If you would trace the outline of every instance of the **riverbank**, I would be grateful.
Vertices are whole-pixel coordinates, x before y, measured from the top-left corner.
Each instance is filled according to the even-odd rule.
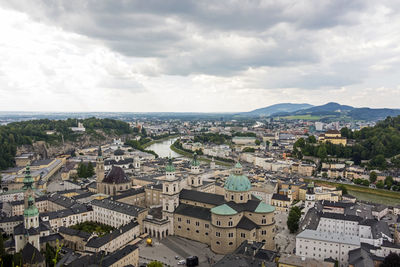
[[[189,158],[193,157],[193,154],[179,149],[174,146],[174,144],[173,143],[170,147],[171,150],[174,151],[174,152]],[[219,165],[230,167],[234,165],[233,164],[226,162],[215,160],[215,163]],[[198,159],[204,162],[210,163],[213,160],[199,156],[198,155]]]
[[[367,187],[349,184],[345,184],[315,179],[304,179],[308,182],[312,181],[316,183],[314,184],[321,185],[336,186],[343,185],[349,192],[349,194],[353,194],[357,198],[364,201],[368,201],[376,203],[384,204],[389,205],[396,205],[400,204],[400,193],[392,191],[381,189],[375,189]]]
[[[162,142],[167,140],[172,139],[179,137],[179,134],[174,134],[176,135],[171,135],[160,139],[154,140],[153,140],[142,145],[143,148],[146,148],[154,144]]]

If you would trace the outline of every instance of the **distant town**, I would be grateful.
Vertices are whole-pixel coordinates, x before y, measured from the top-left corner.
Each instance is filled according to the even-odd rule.
[[[25,266],[48,266],[55,263],[60,266],[245,266],[366,266],[370,263],[378,264],[400,252],[400,116],[368,121],[285,118],[269,116],[228,118],[142,117],[126,117],[122,120],[88,117],[83,118],[45,119],[30,120],[11,118],[0,128],[1,205],[2,259],[4,266],[21,263]]]

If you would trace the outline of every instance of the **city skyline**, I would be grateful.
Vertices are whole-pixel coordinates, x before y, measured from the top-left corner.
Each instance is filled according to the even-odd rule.
[[[306,103],[317,105],[333,102],[357,107],[386,108],[399,108],[400,91],[398,66],[400,61],[398,44],[400,37],[397,33],[400,25],[399,8],[395,1],[336,1],[321,3],[312,0],[303,3],[259,1],[253,2],[231,1],[227,4],[210,2],[184,1],[145,1],[120,2],[62,1],[56,4],[46,1],[37,0],[28,3],[24,1],[0,1],[1,30],[4,36],[0,41],[0,85],[1,111],[88,112],[100,111],[119,112],[243,112],[279,103]]]

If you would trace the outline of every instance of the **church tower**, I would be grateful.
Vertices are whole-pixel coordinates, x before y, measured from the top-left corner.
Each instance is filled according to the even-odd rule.
[[[139,171],[141,166],[140,160],[138,156],[135,156],[134,159],[133,163],[134,167],[134,169]]]
[[[24,219],[23,223],[14,229],[16,253],[20,251],[24,248],[27,243],[29,243],[35,247],[40,252],[40,245],[39,238],[40,240],[39,219],[39,211],[35,204],[35,198],[33,189],[33,183],[34,181],[30,173],[30,168],[28,164],[26,167],[24,181],[23,179],[24,187],[23,185],[24,195],[24,211],[23,215]],[[17,232],[15,229],[18,229]]]
[[[180,190],[179,185],[179,180],[176,178],[175,173],[175,167],[174,167],[172,162],[172,158],[169,158],[168,163],[165,170],[166,170],[166,179],[163,184],[163,194],[162,198],[163,208],[162,206],[163,214],[163,219],[168,219],[173,220],[173,213],[178,205],[179,203],[179,194]]]
[[[96,177],[97,193],[104,193],[101,189],[101,184],[104,178],[105,173],[104,164],[104,159],[103,161],[101,146],[99,146],[98,151],[98,155],[96,161],[96,168],[95,173],[96,171]]]
[[[190,164],[191,170],[189,178],[189,186],[194,190],[195,190],[202,185],[202,180],[200,174],[200,164],[197,158],[197,154],[195,152],[192,160]]]

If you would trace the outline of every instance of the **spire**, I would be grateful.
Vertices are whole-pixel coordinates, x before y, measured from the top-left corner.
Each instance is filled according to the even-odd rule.
[[[98,152],[98,157],[101,157],[102,155],[101,145],[99,145]]]
[[[33,189],[33,186],[34,180],[31,175],[30,171],[30,167],[28,163],[25,170],[25,176],[23,182],[24,183],[23,190],[32,189]]]
[[[197,158],[197,154],[198,153],[194,152],[192,161],[191,162],[191,166],[199,166],[200,165],[198,159]]]
[[[166,167],[166,172],[175,172],[175,168],[172,162],[172,158],[170,157],[169,157],[167,166]]]

